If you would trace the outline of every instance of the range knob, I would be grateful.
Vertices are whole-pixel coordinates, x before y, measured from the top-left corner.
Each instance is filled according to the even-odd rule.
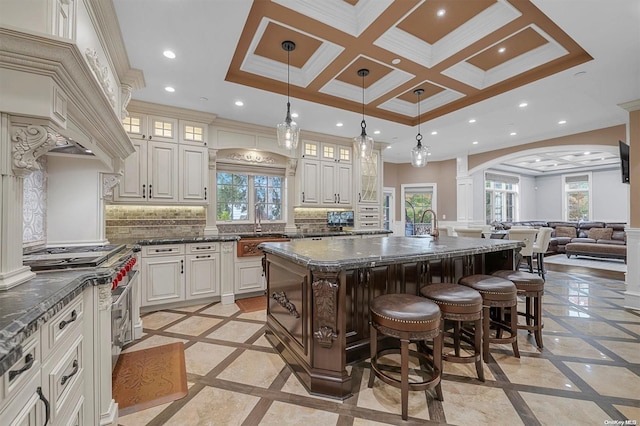
[[[111,288],[112,292],[114,290],[117,288],[117,284],[118,284],[117,278],[114,278],[114,281],[113,279]]]

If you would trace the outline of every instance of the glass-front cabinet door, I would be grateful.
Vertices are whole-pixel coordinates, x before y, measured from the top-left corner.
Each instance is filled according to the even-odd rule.
[[[374,151],[369,159],[360,158],[360,181],[358,199],[360,203],[380,203],[379,158],[379,152]]]

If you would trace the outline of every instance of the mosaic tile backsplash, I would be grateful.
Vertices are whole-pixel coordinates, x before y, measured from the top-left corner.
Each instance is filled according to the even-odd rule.
[[[108,205],[105,212],[106,226],[106,237],[111,242],[133,241],[143,239],[166,238],[203,235],[206,224],[206,211],[204,206],[146,206]],[[338,209],[312,208],[295,208],[294,215],[296,228],[298,233],[313,233],[329,231],[326,223],[328,210],[340,210]],[[220,234],[249,233],[254,231],[254,223],[218,223],[217,227]],[[266,223],[261,224],[263,233],[273,233],[284,232],[285,223]]]

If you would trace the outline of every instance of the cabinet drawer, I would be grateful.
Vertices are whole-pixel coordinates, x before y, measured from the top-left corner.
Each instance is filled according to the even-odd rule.
[[[21,358],[8,369],[2,377],[2,386],[0,402],[0,409],[14,397],[34,375],[38,375],[40,371],[42,360],[41,356],[40,337],[40,330],[30,336],[22,343],[23,351]]]
[[[361,206],[358,209],[358,213],[362,215],[363,214],[373,214],[371,213],[379,214],[380,212],[380,207],[378,206],[371,206],[367,207]]]
[[[81,294],[59,312],[50,320],[46,323],[43,329],[43,358],[46,358],[48,354],[51,350],[68,336],[80,334],[81,326],[84,316],[84,308],[82,295]]]
[[[70,345],[62,348],[54,353],[48,361],[43,366],[42,378],[43,392],[49,399],[52,421],[56,423],[62,411],[68,409],[69,405],[74,405],[77,401],[77,389],[83,385],[84,366],[84,362],[82,354],[83,338],[80,334]]]
[[[164,256],[172,254],[184,254],[185,250],[184,244],[166,244],[168,245],[152,246],[147,246],[143,247],[142,255],[146,257],[157,256]]]
[[[219,243],[215,242],[204,242],[202,243],[192,243],[186,244],[186,250],[187,254],[210,253],[215,252],[219,252],[220,247]]]
[[[363,229],[379,229],[380,227],[380,222],[361,222],[360,224],[360,228]]]

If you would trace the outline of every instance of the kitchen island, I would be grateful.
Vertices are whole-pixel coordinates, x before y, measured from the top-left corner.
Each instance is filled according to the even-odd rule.
[[[418,295],[421,286],[439,282],[456,282],[460,277],[476,273],[490,273],[499,269],[513,269],[515,256],[525,244],[521,241],[474,238],[441,237],[437,240],[428,237],[387,237],[346,240],[294,240],[287,242],[261,244],[260,248],[265,252],[265,266],[268,300],[266,337],[311,393],[343,399],[352,395],[351,379],[345,367],[349,363],[365,359],[369,356],[369,303],[377,296],[388,293],[408,293]]]

